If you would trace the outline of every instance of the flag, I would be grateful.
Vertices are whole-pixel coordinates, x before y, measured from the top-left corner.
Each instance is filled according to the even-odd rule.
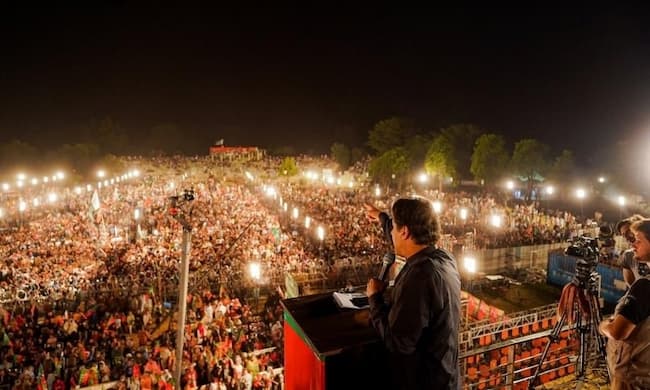
[[[97,191],[96,189],[93,193],[91,200],[91,204],[93,211],[97,211],[100,207],[100,201],[99,196]]]
[[[224,139],[222,139],[224,138],[220,139],[215,142],[215,146],[223,146],[224,144]]]

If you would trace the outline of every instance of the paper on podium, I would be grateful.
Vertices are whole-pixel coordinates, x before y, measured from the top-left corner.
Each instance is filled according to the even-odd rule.
[[[336,302],[340,308],[359,309],[363,309],[369,307],[368,297],[363,293],[346,293],[334,292],[333,296]]]

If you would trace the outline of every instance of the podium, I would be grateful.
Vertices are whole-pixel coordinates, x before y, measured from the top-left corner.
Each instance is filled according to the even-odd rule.
[[[362,389],[390,389],[390,377],[384,348],[378,336],[368,321],[368,310],[339,309],[331,293],[326,293],[281,300],[284,311],[284,366],[285,388],[289,390]]]

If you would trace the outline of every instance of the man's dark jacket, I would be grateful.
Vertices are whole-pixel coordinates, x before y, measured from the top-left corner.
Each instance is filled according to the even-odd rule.
[[[370,299],[370,314],[372,323],[388,349],[394,389],[459,389],[458,348],[458,332],[460,325],[460,279],[455,261],[450,254],[443,250],[432,247],[427,247],[409,258],[396,278],[390,306],[385,303],[382,294],[374,294]]]

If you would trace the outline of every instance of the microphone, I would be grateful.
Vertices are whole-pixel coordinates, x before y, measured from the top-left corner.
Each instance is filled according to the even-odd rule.
[[[389,270],[391,266],[395,261],[395,254],[390,252],[389,252],[385,254],[384,255],[382,259],[382,266],[380,271],[378,277],[379,280],[384,281],[387,276]]]

